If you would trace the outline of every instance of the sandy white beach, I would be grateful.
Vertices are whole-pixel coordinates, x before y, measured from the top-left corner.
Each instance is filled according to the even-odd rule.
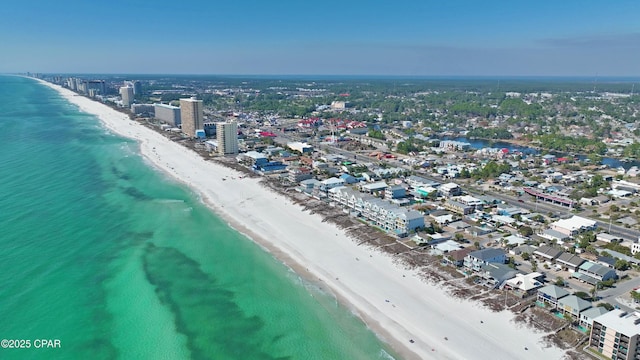
[[[214,211],[225,218],[233,227],[246,234],[306,278],[321,282],[347,306],[351,307],[385,341],[406,358],[437,359],[561,359],[564,353],[561,349],[546,346],[540,340],[547,333],[539,333],[512,322],[513,314],[507,311],[495,313],[475,302],[453,298],[437,286],[422,282],[414,270],[406,270],[394,264],[392,257],[358,245],[335,226],[322,220],[321,216],[309,214],[283,196],[271,192],[260,185],[258,179],[243,178],[235,171],[201,158],[198,154],[131,120],[127,116],[104,105],[50,83],[41,82],[55,90],[83,111],[95,115],[113,132],[139,141],[142,155],[163,171],[186,184],[199,194]]]

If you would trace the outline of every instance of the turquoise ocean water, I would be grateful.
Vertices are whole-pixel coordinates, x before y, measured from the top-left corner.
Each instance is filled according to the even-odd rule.
[[[95,117],[80,112],[56,93],[30,79],[0,76],[0,306],[0,339],[23,339],[32,341],[29,349],[0,349],[0,359],[386,359],[389,351],[364,324],[333,298],[299,277],[248,239],[231,229],[204,206],[193,193],[152,168],[139,156],[135,142],[113,135],[103,128]],[[34,339],[60,339],[61,348],[35,349]]]

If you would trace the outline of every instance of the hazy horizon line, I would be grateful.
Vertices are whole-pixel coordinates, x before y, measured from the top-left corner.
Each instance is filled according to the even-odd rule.
[[[106,76],[164,76],[187,77],[191,76],[200,77],[206,76],[215,77],[276,79],[280,78],[303,79],[434,79],[445,80],[449,79],[462,80],[503,80],[548,80],[559,79],[589,81],[594,82],[606,80],[631,81],[640,81],[640,75],[596,75],[592,76],[582,75],[424,75],[356,74],[246,74],[186,73],[119,73],[81,72],[77,73],[71,72],[12,72],[3,74],[10,75],[17,75],[32,74],[66,76],[74,75],[79,76],[97,75]]]

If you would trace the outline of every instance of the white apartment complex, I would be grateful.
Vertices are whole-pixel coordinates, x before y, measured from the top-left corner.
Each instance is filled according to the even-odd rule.
[[[181,123],[181,112],[180,107],[173,106],[166,104],[154,104],[155,118],[166,123],[171,125],[175,127],[179,126]]]
[[[123,107],[129,108],[133,102],[134,98],[133,87],[126,86],[119,88],[119,92],[121,96],[122,100]]]

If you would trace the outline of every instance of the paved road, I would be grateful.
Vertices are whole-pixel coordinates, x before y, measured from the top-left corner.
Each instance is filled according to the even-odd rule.
[[[598,295],[604,299],[605,298],[616,297],[629,294],[633,289],[640,287],[640,277],[629,276],[632,278],[622,281],[616,284],[615,288],[610,288],[598,291]]]

